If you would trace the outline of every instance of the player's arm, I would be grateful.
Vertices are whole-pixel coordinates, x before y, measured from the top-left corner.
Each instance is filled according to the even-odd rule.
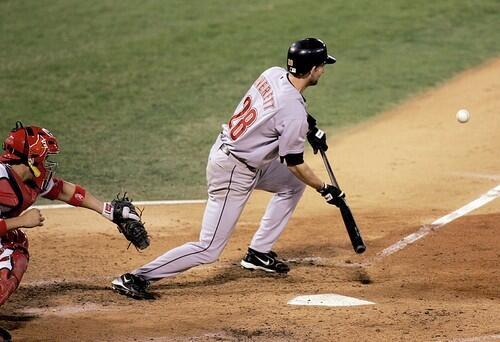
[[[63,185],[62,190],[57,199],[67,203],[74,206],[82,207],[93,210],[101,214],[105,203],[95,197],[87,190],[82,187],[82,186],[65,181],[64,181]]]
[[[285,162],[291,172],[301,181],[317,190],[321,189],[324,185],[324,183],[312,170],[304,161],[304,149],[305,137],[309,129],[309,124],[306,119],[306,114],[304,111],[303,115],[297,115],[298,119],[282,119],[278,124],[277,130],[281,133],[279,139],[279,150],[281,162]],[[293,112],[294,108],[290,108],[289,111]]]
[[[294,164],[288,160],[287,161],[288,169],[299,179],[306,184],[310,186],[318,191],[324,187],[325,183],[317,176],[308,165],[308,164],[303,161],[298,164]],[[285,161],[287,158],[290,159],[290,157],[286,156]],[[300,158],[296,154],[296,158]]]
[[[45,219],[39,209],[33,208],[26,211],[17,217],[10,218],[0,219],[0,236],[4,235],[7,231],[18,228],[31,228],[39,226],[43,226],[43,222]]]
[[[342,191],[333,185],[327,184],[317,177],[310,167],[304,162],[303,155],[305,137],[310,127],[310,123],[305,120],[289,120],[282,126],[287,128],[283,130],[279,140],[279,149],[282,153],[280,158],[286,161],[286,164],[291,172],[304,183],[312,187],[318,191],[328,203],[338,206],[341,204],[341,198],[345,195]],[[317,145],[318,149],[326,150],[325,146],[321,145]]]
[[[60,186],[60,191],[56,199],[63,201],[71,205],[85,208],[93,210],[100,214],[117,225],[120,232],[137,248],[141,250],[149,247],[150,241],[140,215],[130,200],[124,194],[123,198],[113,200],[112,202],[103,202],[92,195],[89,191],[85,190],[82,186],[64,181]]]
[[[44,218],[38,209],[31,209],[26,211],[18,217],[6,218],[0,218],[0,237],[6,234],[10,230],[18,228],[30,228],[43,225]],[[12,208],[18,205],[19,200],[16,194],[7,178],[0,178],[0,206],[7,208]]]
[[[81,207],[89,209],[103,215],[105,203],[93,196],[90,192],[80,185],[71,183],[59,178],[55,177],[52,181],[51,185],[48,191],[41,196],[51,200],[58,200],[76,207]]]
[[[333,185],[327,184],[317,177],[310,167],[303,161],[302,153],[298,154],[290,154],[285,156],[284,159],[286,160],[288,168],[296,177],[306,184],[312,187],[318,191],[328,203],[334,205],[338,206],[341,204],[341,200],[346,196],[340,189]]]
[[[125,195],[121,199],[116,199],[111,202],[104,202],[98,199],[80,185],[68,182],[61,179],[55,178],[52,183],[50,189],[42,196],[49,199],[56,199],[67,203],[73,206],[86,208],[94,211],[100,214],[117,225],[120,232],[137,248],[142,250],[148,247],[150,243],[148,236],[140,215],[133,204]]]
[[[95,197],[88,191],[80,185],[71,183],[60,179],[55,179],[51,190],[43,197],[50,199],[56,199],[67,203],[73,206],[86,208],[95,211],[111,221],[116,223],[120,221],[124,218],[128,219],[129,218],[136,221],[140,221],[140,216],[136,213],[135,208],[132,203],[127,200],[126,202],[120,201],[104,202]],[[118,202],[123,203],[117,206]]]

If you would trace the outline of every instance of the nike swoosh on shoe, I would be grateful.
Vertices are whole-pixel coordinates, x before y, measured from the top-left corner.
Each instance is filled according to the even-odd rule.
[[[255,256],[256,258],[266,266],[269,266],[271,264],[271,260],[269,259],[265,261],[260,258],[257,256]]]

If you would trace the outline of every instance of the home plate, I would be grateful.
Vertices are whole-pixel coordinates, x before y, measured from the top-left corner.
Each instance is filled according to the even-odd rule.
[[[318,295],[308,295],[298,296],[290,300],[287,304],[292,305],[299,305],[322,306],[336,306],[334,307],[343,306],[350,306],[369,305],[376,304],[369,301],[361,300],[356,298],[350,297],[334,294],[320,294]]]

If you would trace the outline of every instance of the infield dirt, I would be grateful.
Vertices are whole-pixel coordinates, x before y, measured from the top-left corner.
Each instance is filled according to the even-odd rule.
[[[255,191],[226,249],[217,263],[196,268],[174,278],[154,284],[151,290],[160,297],[154,301],[134,301],[110,291],[111,278],[141,265],[169,249],[185,242],[197,239],[204,205],[150,206],[145,208],[144,217],[152,237],[152,246],[143,254],[129,248],[112,224],[94,214],[81,209],[45,209],[46,226],[29,231],[31,259],[29,268],[19,290],[2,308],[0,325],[10,329],[15,341],[491,341],[500,339],[500,200],[495,200],[470,214],[459,218],[402,250],[365,266],[356,265],[370,260],[385,248],[411,233],[477,198],[500,183],[500,58],[459,75],[450,81],[362,124],[329,134],[329,156],[338,179],[345,191],[368,248],[361,257],[353,253],[338,210],[325,204],[313,190],[307,190],[288,227],[275,247],[279,255],[291,261],[292,271],[286,276],[276,276],[243,270],[238,265],[265,209],[268,194]],[[334,293],[372,301],[377,305],[338,308],[289,306],[286,302],[297,295]],[[310,154],[305,158],[323,178],[327,179],[320,157]],[[456,121],[455,112],[467,107],[472,119],[464,125]]]

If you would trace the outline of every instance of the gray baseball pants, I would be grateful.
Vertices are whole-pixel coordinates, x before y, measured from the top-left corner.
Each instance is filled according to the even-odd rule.
[[[205,210],[198,242],[190,242],[170,250],[157,258],[132,272],[143,277],[148,280],[158,280],[166,277],[170,277],[198,265],[215,262],[219,257],[227,243],[245,205],[254,189],[259,189],[274,193],[261,220],[259,229],[254,235],[250,245],[252,249],[265,253],[270,251],[284,229],[304,191],[306,186],[288,170],[287,166],[276,160],[269,164],[263,169],[252,171],[243,163],[234,157],[223,152],[220,148],[221,144],[217,142],[211,149],[207,166],[208,199]]]

